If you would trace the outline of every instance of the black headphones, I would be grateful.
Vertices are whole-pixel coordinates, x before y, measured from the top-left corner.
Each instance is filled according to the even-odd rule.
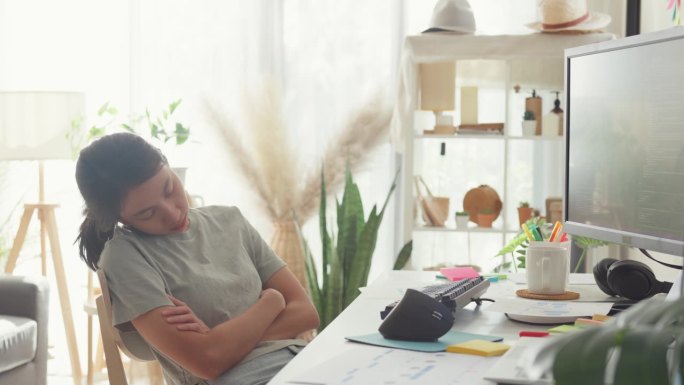
[[[657,280],[652,270],[646,264],[632,260],[618,260],[611,258],[601,260],[594,268],[593,272],[596,283],[602,291],[611,296],[618,296],[633,300],[641,300],[652,296],[658,293],[668,293],[673,285],[671,282],[662,282]]]

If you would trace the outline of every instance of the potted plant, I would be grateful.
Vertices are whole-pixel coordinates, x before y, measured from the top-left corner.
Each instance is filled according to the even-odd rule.
[[[492,208],[483,208],[477,215],[477,220],[478,226],[487,228],[491,228],[494,220],[496,219],[497,215]]]
[[[322,249],[321,267],[319,271],[307,242],[298,230],[304,252],[307,280],[312,300],[320,316],[320,330],[322,330],[348,306],[360,293],[359,288],[366,286],[379,229],[389,200],[396,186],[397,173],[381,208],[374,204],[366,218],[359,190],[348,167],[345,172],[344,192],[341,201],[336,199],[336,227],[328,228],[325,177],[321,176],[319,219]],[[394,269],[402,269],[407,262],[412,251],[412,244],[410,240],[402,249],[395,262]]]
[[[190,134],[190,128],[177,121],[171,121],[173,115],[182,100],[179,99],[170,103],[167,108],[162,110],[159,115],[152,115],[147,108],[144,116],[131,117],[129,121],[122,121],[118,119],[118,109],[107,101],[98,110],[96,120],[89,129],[85,129],[83,118],[79,117],[73,120],[71,124],[71,130],[66,134],[70,141],[74,158],[78,155],[81,148],[98,138],[110,133],[121,132],[128,132],[148,137],[160,147],[164,147],[170,144],[179,146],[187,142]],[[171,168],[184,183],[187,167],[175,165]],[[169,152],[167,147],[163,152],[169,157]]]
[[[468,227],[469,217],[469,213],[466,211],[459,211],[455,212],[455,217],[456,227],[459,229],[467,229]]]
[[[528,220],[533,217],[533,207],[532,209],[527,201],[521,201],[518,206],[519,225],[521,226]]]
[[[83,117],[76,117],[71,124],[71,129],[67,134],[72,146],[72,150],[76,156],[81,148],[96,139],[109,133],[118,132],[129,132],[139,134],[143,131],[147,131],[147,135],[161,144],[172,143],[176,145],[181,145],[187,142],[190,134],[190,129],[179,122],[171,122],[170,119],[181,102],[181,98],[170,103],[167,109],[162,110],[160,115],[154,117],[147,108],[144,116],[132,117],[129,123],[117,121],[118,109],[107,101],[97,111],[97,121],[87,130],[83,128],[84,122]],[[142,129],[136,127],[141,121],[145,121],[146,126]]]
[[[684,355],[684,346],[680,343],[684,335],[684,322],[680,316],[684,310],[684,297],[671,301],[653,300],[641,301],[617,315],[614,322],[605,323],[599,327],[591,327],[577,332],[567,333],[554,340],[553,344],[547,344],[538,351],[536,363],[544,363],[535,367],[541,372],[550,368],[556,385],[582,384],[674,384],[681,375],[681,359]],[[676,356],[680,359],[669,359]]]
[[[536,118],[534,112],[530,110],[526,110],[523,115],[522,130],[523,136],[534,136],[536,128]]]

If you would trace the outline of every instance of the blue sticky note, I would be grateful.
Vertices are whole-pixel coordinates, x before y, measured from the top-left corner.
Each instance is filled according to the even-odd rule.
[[[365,335],[345,337],[349,341],[379,346],[416,351],[429,352],[445,352],[448,346],[472,340],[485,340],[495,342],[499,342],[504,339],[501,337],[475,334],[456,331],[451,330],[434,342],[428,342],[408,341],[388,339],[384,338],[380,333],[373,333]]]

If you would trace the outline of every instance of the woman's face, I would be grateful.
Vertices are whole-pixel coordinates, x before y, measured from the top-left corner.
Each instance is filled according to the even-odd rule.
[[[187,231],[190,224],[187,216],[188,212],[188,202],[182,182],[170,169],[167,165],[163,165],[155,175],[140,185],[130,190],[124,199],[120,221],[126,225],[131,226],[142,232],[153,235],[163,235]]]

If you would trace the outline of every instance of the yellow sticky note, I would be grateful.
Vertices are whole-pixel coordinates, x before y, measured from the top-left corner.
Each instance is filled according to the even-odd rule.
[[[493,342],[484,340],[473,340],[465,342],[447,346],[447,352],[486,356],[498,356],[504,354],[510,347],[509,345],[497,342]]]
[[[583,328],[594,326],[599,326],[603,325],[604,322],[591,319],[579,318],[575,321],[574,327],[575,326]]]
[[[593,320],[599,321],[603,321],[603,322],[611,320],[613,317],[605,315],[599,314],[594,314],[592,317]]]

